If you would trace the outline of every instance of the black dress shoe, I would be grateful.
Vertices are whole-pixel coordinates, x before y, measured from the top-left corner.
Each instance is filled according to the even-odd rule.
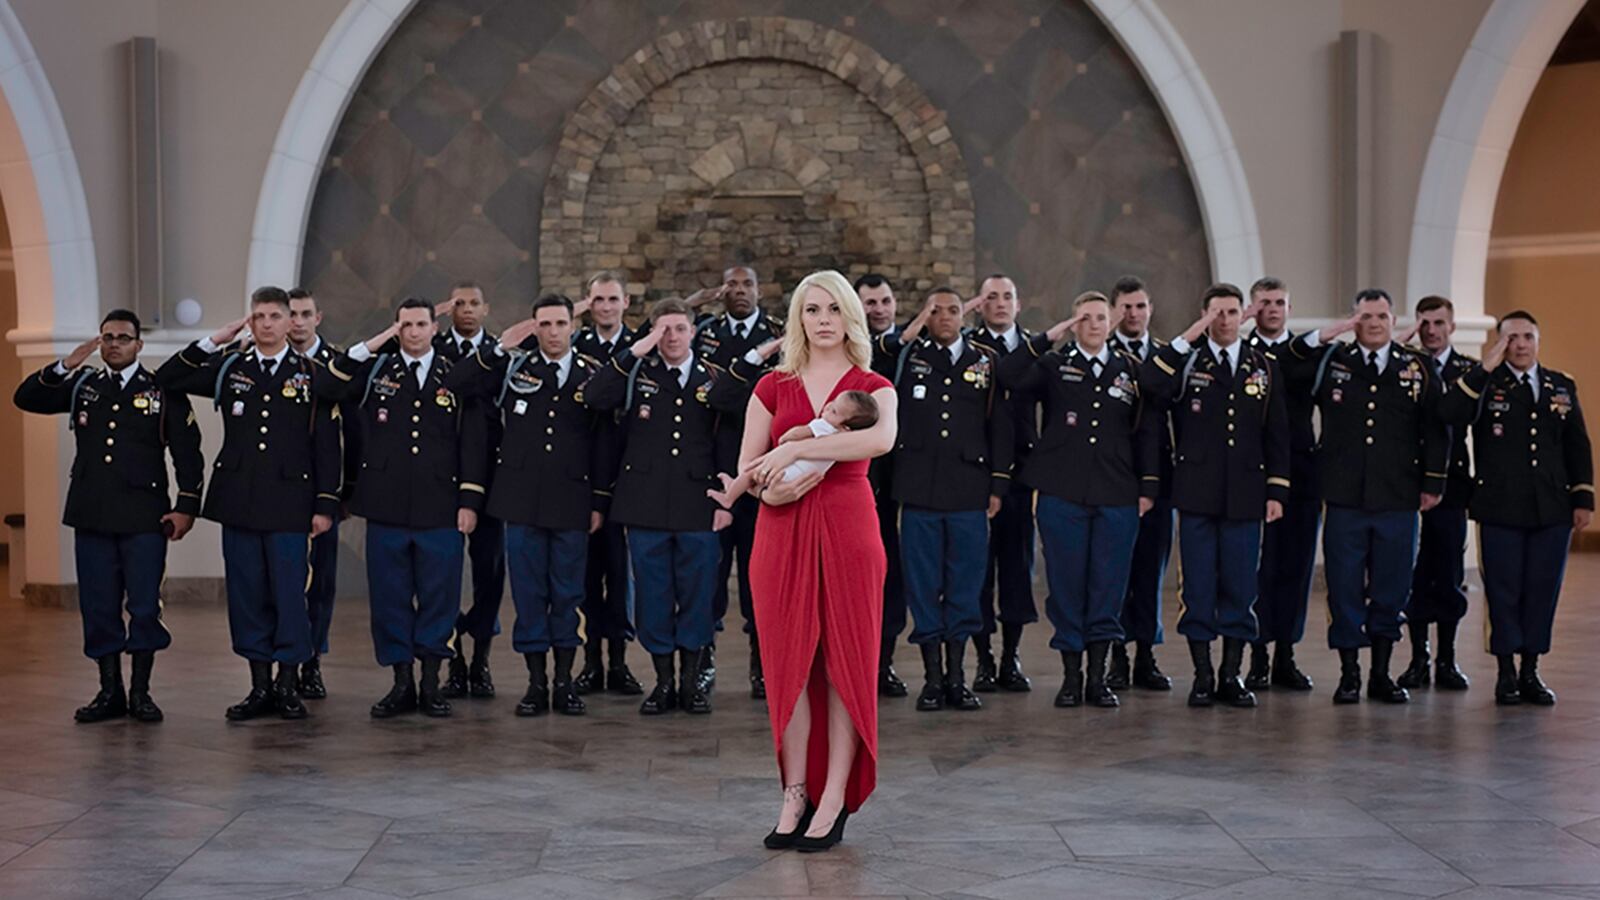
[[[288,720],[299,720],[307,717],[308,711],[298,693],[298,664],[280,663],[277,678],[273,686],[273,698],[280,718]]]
[[[1441,657],[1435,664],[1434,675],[1434,684],[1437,689],[1451,691],[1464,691],[1470,688],[1470,680],[1453,661],[1447,661]]]
[[[602,647],[598,640],[592,640],[584,646],[584,663],[581,671],[573,680],[574,690],[581,695],[604,690],[606,686],[606,678],[602,655]],[[613,665],[617,664],[620,660],[614,656]]]
[[[972,691],[983,693],[992,693],[998,690],[997,682],[998,672],[993,654],[980,649],[976,653],[977,660],[975,673],[971,686]]]
[[[763,843],[764,847],[771,850],[782,850],[792,848],[797,840],[804,835],[815,813],[815,808],[808,799],[805,809],[794,830],[786,833],[777,831],[776,827],[764,838]]]
[[[1431,686],[1432,680],[1432,673],[1428,658],[1426,654],[1419,656],[1414,654],[1410,663],[1405,671],[1396,679],[1396,683],[1400,688],[1413,689]]]
[[[442,660],[436,656],[422,659],[420,684],[418,690],[418,709],[426,716],[434,718],[449,717],[452,713],[452,706],[443,695],[439,681],[439,674]]]
[[[880,666],[878,681],[878,692],[881,697],[895,698],[908,696],[909,692],[908,686],[898,675],[891,664]]]
[[[121,670],[121,653],[113,653],[96,659],[99,672],[99,690],[93,699],[86,705],[77,709],[74,714],[75,722],[86,724],[127,717],[128,713],[127,697],[125,693]]]
[[[243,700],[227,709],[225,715],[229,721],[246,721],[272,712],[275,707],[272,679],[272,663],[252,660],[249,664],[251,673],[251,690]]]
[[[652,661],[655,671],[656,683],[653,689],[640,706],[640,714],[647,716],[663,715],[676,710],[678,706],[678,699],[675,682],[674,658],[672,653],[666,654],[652,654]]]
[[[982,700],[967,686],[964,673],[964,653],[966,640],[950,640],[945,643],[945,704],[947,708],[965,711],[974,711],[982,708]]]
[[[1187,705],[1194,708],[1204,708],[1212,706],[1215,700],[1216,682],[1215,672],[1212,666],[1210,641],[1189,640],[1189,647],[1194,668],[1194,679],[1187,701]]]
[[[577,648],[556,648],[554,652],[555,664],[551,702],[552,708],[558,713],[569,716],[581,716],[586,714],[586,705],[573,688],[572,668]]]
[[[1494,694],[1496,704],[1504,706],[1515,705],[1520,705],[1523,700],[1519,682],[1513,670],[1512,674],[1501,672],[1496,682]]]
[[[679,693],[680,708],[687,713],[698,715],[708,714],[713,711],[709,695],[704,688],[699,669],[706,657],[702,650],[680,650],[680,671],[679,684],[683,686]]]
[[[468,669],[468,693],[471,698],[486,699],[495,697],[495,689],[489,664],[490,648],[490,639],[485,639],[474,643],[474,654]]]
[[[1135,687],[1145,690],[1163,692],[1172,690],[1172,680],[1159,668],[1151,645],[1140,643],[1137,647],[1132,670],[1132,683]]]
[[[631,672],[625,663],[618,665],[614,664],[606,676],[606,688],[614,694],[636,696],[644,693],[643,687]]]
[[[468,696],[469,690],[467,664],[462,654],[464,650],[464,640],[458,637],[456,655],[449,661],[446,680],[442,690],[443,695],[448,698],[459,698]]]
[[[1540,706],[1553,706],[1556,702],[1556,695],[1542,681],[1537,670],[1537,655],[1529,653],[1523,655],[1523,661],[1518,683],[1519,692],[1523,702]]]
[[[925,682],[916,703],[917,710],[925,712],[943,710],[945,693],[942,651],[939,643],[927,643],[918,646],[924,662]]]
[[[320,700],[327,698],[327,692],[320,668],[320,660],[318,656],[313,656],[311,660],[301,665],[299,673],[299,693],[303,698]]]
[[[842,842],[846,822],[849,816],[849,811],[841,810],[827,834],[821,837],[814,838],[807,836],[803,830],[793,844],[794,848],[801,853],[812,853],[825,851]]]
[[[1131,685],[1131,664],[1127,653],[1125,644],[1121,641],[1113,642],[1106,682],[1107,686],[1115,690],[1127,690]]]
[[[1243,686],[1252,691],[1266,691],[1271,689],[1271,668],[1269,660],[1268,645],[1264,642],[1256,642],[1251,645],[1249,669],[1244,679]]]
[[[1021,668],[1019,653],[1013,652],[1002,655],[996,683],[1001,690],[1008,692],[1031,692],[1031,681]]]
[[[370,717],[377,719],[385,719],[416,711],[418,704],[417,693],[413,678],[413,665],[408,663],[394,665],[394,683],[390,691],[369,709]]]
[[[766,700],[766,688],[759,641],[756,636],[752,634],[750,640],[750,672],[749,676],[751,699]]]
[[[1054,705],[1058,708],[1076,708],[1082,704],[1084,697],[1084,690],[1082,666],[1082,652],[1063,650],[1061,654],[1063,665],[1063,682],[1054,700]]]
[[[1301,671],[1295,663],[1292,646],[1280,641],[1275,649],[1272,668],[1272,682],[1273,686],[1299,692],[1311,691],[1314,686],[1312,679]]]
[[[129,717],[141,722],[150,723],[161,722],[164,718],[164,714],[151,698],[149,690],[150,680],[153,667],[154,651],[137,651],[132,654],[131,678],[127,701]]]

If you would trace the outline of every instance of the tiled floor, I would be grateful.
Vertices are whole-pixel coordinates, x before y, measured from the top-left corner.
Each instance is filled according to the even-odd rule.
[[[1267,695],[1256,711],[1185,709],[1182,695],[1132,694],[1119,711],[1052,709],[1058,678],[1044,626],[1030,629],[1026,656],[1037,691],[989,698],[983,712],[917,714],[906,699],[883,704],[880,788],[834,853],[808,857],[760,849],[779,800],[764,709],[741,693],[746,658],[736,638],[725,642],[717,710],[710,718],[640,719],[633,699],[594,697],[587,719],[514,719],[522,667],[504,648],[496,659],[501,698],[458,704],[455,719],[370,721],[365,708],[384,691],[387,675],[372,663],[361,602],[342,606],[327,674],[333,695],[306,721],[227,725],[220,713],[243,692],[246,672],[229,653],[221,609],[170,609],[176,648],[160,657],[155,693],[169,715],[164,725],[73,725],[70,712],[93,692],[93,669],[79,654],[74,612],[0,607],[0,897],[519,897],[606,898],[809,896],[1200,898],[1600,897],[1600,697],[1592,648],[1600,642],[1600,557],[1574,559],[1547,678],[1562,698],[1554,710],[1492,706],[1490,658],[1471,651],[1464,660],[1476,687],[1464,696],[1422,692],[1410,706],[1333,708],[1328,698],[1336,661],[1313,641],[1302,655],[1319,688],[1309,696]],[[1162,653],[1169,673],[1183,674],[1182,649],[1170,644]],[[1481,628],[1481,594],[1474,593],[1469,635]]]

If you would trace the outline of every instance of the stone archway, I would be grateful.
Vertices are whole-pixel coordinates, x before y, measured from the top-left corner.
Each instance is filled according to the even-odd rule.
[[[962,157],[941,112],[914,83],[872,49],[842,33],[808,21],[772,17],[703,22],[656,38],[615,68],[566,120],[544,194],[539,247],[541,281],[554,288],[572,289],[588,270],[612,264],[628,270],[634,289],[664,290],[667,285],[655,285],[648,251],[630,256],[620,251],[639,235],[618,233],[615,249],[605,244],[608,235],[594,233],[595,216],[590,202],[608,167],[608,149],[641,107],[663,88],[696,70],[742,61],[778,61],[820,70],[858,93],[896,131],[916,172],[921,222],[909,230],[922,240],[920,272],[924,281],[947,280],[961,290],[973,289],[975,227],[971,191]],[[749,169],[771,169],[793,180],[794,189],[755,188],[741,192],[747,200],[766,192],[768,199],[787,193],[802,203],[833,167],[820,151],[861,152],[854,135],[831,132],[818,147],[813,129],[810,143],[783,135],[784,123],[767,109],[741,120],[740,131],[717,142],[677,171],[647,173],[662,178],[665,191],[688,186],[665,183],[670,177],[693,178],[701,198],[710,201],[714,187]],[[843,242],[840,259],[883,265],[872,252],[851,251]],[[684,126],[669,114],[655,118],[663,128]],[[907,258],[903,269],[909,276],[913,267]]]

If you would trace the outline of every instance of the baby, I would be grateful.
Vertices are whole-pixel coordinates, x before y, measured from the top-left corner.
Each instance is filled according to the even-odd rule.
[[[852,431],[872,427],[878,420],[878,406],[874,398],[865,391],[854,390],[844,392],[824,406],[821,416],[802,426],[796,426],[780,437],[779,444],[832,434],[842,430]],[[718,473],[724,485],[722,490],[708,489],[707,494],[725,509],[730,509],[738,498],[748,491],[754,478],[754,468],[740,474],[737,478]],[[785,468],[781,474],[780,481],[790,481],[814,472],[825,472],[833,465],[833,461],[800,459]]]

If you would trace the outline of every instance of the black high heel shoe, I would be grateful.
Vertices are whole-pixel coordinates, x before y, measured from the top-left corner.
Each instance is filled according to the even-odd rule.
[[[799,835],[795,840],[793,846],[799,853],[812,853],[825,851],[842,842],[845,825],[850,813],[842,808],[829,832],[822,837],[814,838],[806,836],[803,829],[799,831]]]
[[[782,850],[792,848],[798,839],[805,833],[815,812],[815,808],[808,800],[804,811],[793,831],[786,833],[781,833],[775,828],[765,837],[763,843],[766,848],[772,850]]]

